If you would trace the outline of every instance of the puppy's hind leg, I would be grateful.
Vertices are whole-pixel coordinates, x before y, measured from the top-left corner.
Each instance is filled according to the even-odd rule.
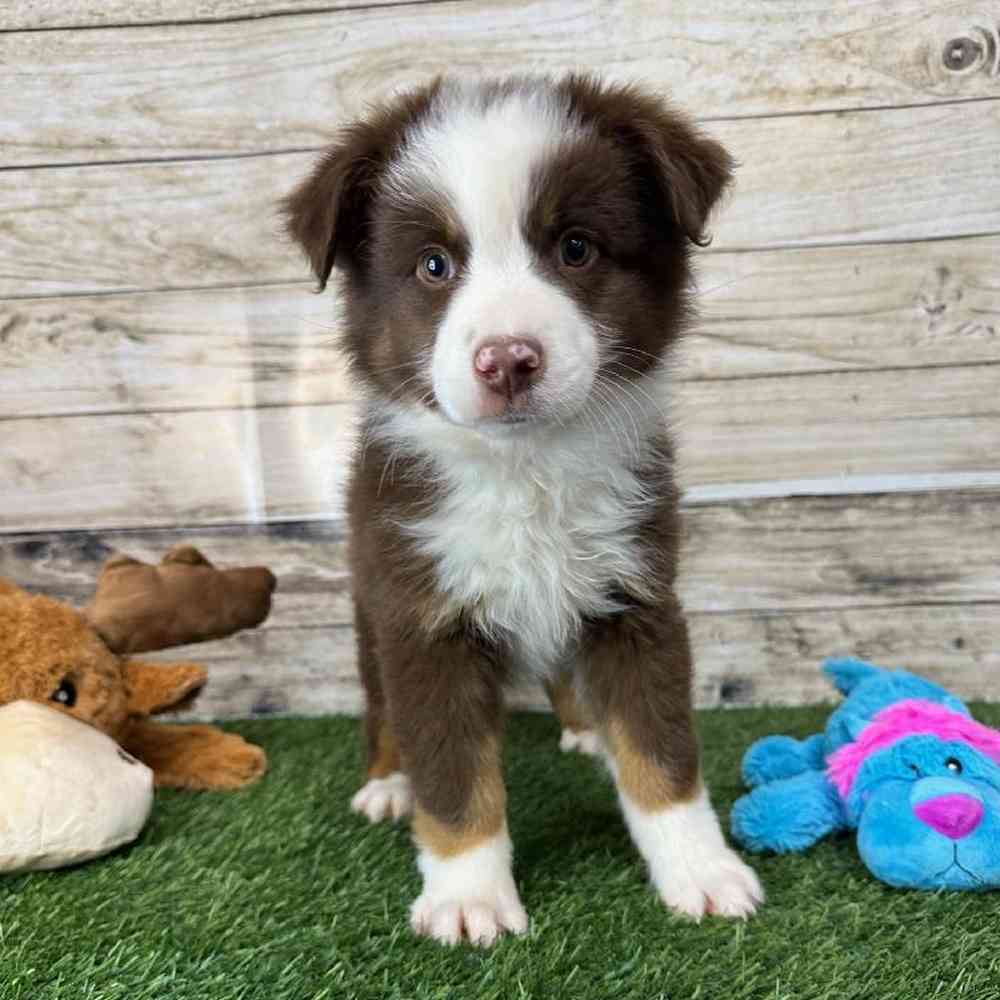
[[[411,782],[402,769],[398,743],[386,716],[383,691],[370,628],[365,613],[356,604],[355,617],[359,669],[366,696],[365,732],[367,756],[366,782],[351,799],[351,809],[374,823],[386,820],[396,821],[412,813],[413,799]]]
[[[561,725],[560,749],[565,752],[577,751],[590,756],[601,754],[601,743],[593,721],[588,710],[575,691],[572,671],[566,671],[545,682],[545,690]]]

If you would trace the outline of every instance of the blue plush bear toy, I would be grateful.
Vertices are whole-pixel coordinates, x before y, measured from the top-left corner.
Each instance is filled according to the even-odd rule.
[[[856,829],[859,853],[872,874],[893,886],[924,889],[988,889],[1000,887],[1000,732],[974,721],[964,703],[942,687],[903,670],[886,670],[855,659],[827,660],[823,670],[846,698],[830,717],[824,732],[801,741],[784,736],[765,737],[750,746],[743,760],[743,781],[753,789],[737,801],[732,812],[732,835],[750,851],[794,852],[804,850],[834,831]]]

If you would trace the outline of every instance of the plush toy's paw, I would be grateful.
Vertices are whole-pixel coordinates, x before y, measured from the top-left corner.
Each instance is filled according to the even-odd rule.
[[[267,771],[266,753],[261,748],[249,743],[239,736],[208,725],[166,725],[146,720],[136,720],[129,726],[122,741],[124,748],[153,769],[157,786],[209,790],[231,790],[240,788],[257,780]]]
[[[571,752],[576,751],[589,756],[597,756],[601,754],[601,740],[594,730],[575,730],[566,728],[562,730],[559,747],[562,752]]]
[[[411,908],[411,926],[417,934],[430,937],[444,944],[453,945],[465,941],[483,947],[492,946],[505,931],[522,935],[528,928],[528,918],[519,898],[510,870],[510,845],[506,835],[501,835],[472,850],[452,858],[438,858],[422,850],[417,862],[424,876],[423,891]]]
[[[199,763],[200,787],[221,790],[236,790],[259,780],[267,771],[267,758],[265,752],[259,747],[244,740],[236,734],[223,733],[224,739],[216,742],[211,757],[207,757]]]
[[[751,851],[785,853],[805,850],[824,837],[846,825],[843,809],[836,791],[822,772],[809,771],[800,775],[757,788],[737,800],[731,812],[731,829],[736,840]]]
[[[370,822],[375,823],[389,819],[396,821],[410,814],[413,807],[413,797],[410,779],[401,772],[395,772],[383,778],[372,778],[353,796],[350,806],[353,812],[366,816]]]
[[[809,770],[823,768],[822,746],[823,738],[818,735],[802,741],[784,735],[776,735],[762,738],[753,743],[745,753],[742,763],[742,776],[745,784],[752,788],[774,781],[792,777]]]

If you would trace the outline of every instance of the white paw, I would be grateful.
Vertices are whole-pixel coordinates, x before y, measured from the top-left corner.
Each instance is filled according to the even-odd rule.
[[[444,944],[453,945],[465,941],[484,947],[492,946],[504,932],[523,933],[527,930],[528,918],[519,898],[510,870],[510,841],[504,833],[477,848],[452,858],[441,859],[422,849],[417,863],[424,876],[424,889],[411,908],[411,926],[417,934],[430,937]]]
[[[654,813],[643,812],[622,793],[621,800],[626,820],[633,837],[649,868],[651,880],[665,904],[679,914],[698,920],[707,914],[744,919],[752,915],[764,898],[764,892],[756,875],[726,843],[706,794],[703,789],[697,798],[688,803],[678,804]]]
[[[602,752],[601,742],[596,732],[592,730],[577,730],[563,729],[561,735],[559,746],[560,750],[564,752],[576,751],[591,756],[599,756]]]
[[[352,798],[350,806],[352,811],[364,815],[373,823],[389,819],[396,821],[410,814],[413,803],[412,787],[409,778],[401,772],[394,772],[386,777],[370,779]]]
[[[758,905],[764,901],[764,891],[754,871],[748,866],[728,847],[716,853],[704,852],[695,862],[654,876],[653,881],[664,903],[679,914],[698,921],[706,914],[732,918],[745,919],[753,915]]]

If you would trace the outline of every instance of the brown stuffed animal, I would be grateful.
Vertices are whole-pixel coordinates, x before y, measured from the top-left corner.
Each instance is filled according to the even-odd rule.
[[[200,789],[235,789],[257,780],[267,768],[264,751],[239,737],[208,725],[164,725],[148,720],[148,716],[189,702],[207,681],[206,669],[194,663],[153,664],[120,655],[223,637],[260,624],[268,615],[276,578],[263,567],[218,570],[193,547],[181,546],[168,553],[157,567],[123,556],[114,557],[103,568],[94,602],[82,612],[51,598],[30,593],[0,579],[0,706],[23,698],[42,703],[96,726],[153,770],[156,785]]]

